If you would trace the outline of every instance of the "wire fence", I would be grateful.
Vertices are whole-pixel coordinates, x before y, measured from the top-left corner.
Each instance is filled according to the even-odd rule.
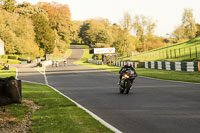
[[[134,58],[133,59],[146,61],[151,60],[158,60],[173,59],[190,60],[194,59],[198,59],[199,58],[200,60],[200,43],[199,45],[187,47],[179,48],[170,48],[157,51],[148,52],[144,52],[136,55],[132,57]]]

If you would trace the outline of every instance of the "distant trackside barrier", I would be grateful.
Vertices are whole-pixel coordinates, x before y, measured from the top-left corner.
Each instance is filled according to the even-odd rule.
[[[163,70],[169,70],[182,71],[186,71],[190,72],[199,71],[200,73],[200,61],[188,62],[177,62],[161,61],[157,61],[143,62],[139,62],[123,61],[114,61],[114,62],[109,65],[111,65],[120,67],[124,66],[127,62],[130,64],[132,64],[133,67],[138,68],[147,68]],[[92,59],[88,59],[88,63],[92,63],[94,64],[101,65],[104,63],[101,61]]]

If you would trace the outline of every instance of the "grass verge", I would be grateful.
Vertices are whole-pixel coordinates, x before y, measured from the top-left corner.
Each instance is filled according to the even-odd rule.
[[[19,104],[11,104],[7,106],[6,106],[10,115],[16,118],[16,121],[22,121],[25,116],[29,111],[29,107],[25,105]]]
[[[60,133],[95,133],[112,133],[112,131],[103,125],[98,121],[96,120],[86,112],[80,108],[78,107],[72,102],[49,87],[45,85],[32,84],[28,83],[23,83],[22,86],[22,90],[23,102],[27,99],[33,101],[38,105],[41,106],[40,109],[33,113],[32,117],[31,118],[32,123],[31,128],[31,132],[34,133],[42,132],[46,133],[48,132],[55,133],[59,132]],[[4,107],[8,110],[8,113],[15,118],[16,118],[16,122],[22,121],[25,116],[29,111],[29,107],[25,105],[17,104],[12,104]],[[4,77],[15,76],[15,71],[0,71],[0,77]]]
[[[16,68],[12,68],[11,66],[10,70],[0,70],[0,78],[4,78],[12,76],[14,76],[15,78],[16,74]]]
[[[73,103],[72,102],[56,92],[49,87],[44,85],[40,85],[25,83],[23,83],[23,97],[29,99],[33,101],[40,106],[42,107],[34,113],[31,120],[32,122],[31,130],[33,133],[40,132],[63,132],[68,133],[66,132],[75,133],[79,132],[84,133],[100,133],[104,132],[106,133],[113,132],[104,126],[99,122],[93,118],[87,113],[78,107]]]
[[[143,76],[148,77],[160,79],[170,80],[179,81],[189,82],[200,83],[200,72],[194,72],[178,71],[169,71],[165,70],[149,69],[141,68],[137,68],[136,71],[139,76]],[[83,63],[78,63],[76,64],[87,66],[92,68],[105,70],[113,72],[119,72],[119,71],[121,68],[120,67],[104,65],[98,65],[89,63],[85,63],[81,62]]]

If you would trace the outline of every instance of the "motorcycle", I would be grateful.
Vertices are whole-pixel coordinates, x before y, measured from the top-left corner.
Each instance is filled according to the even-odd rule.
[[[124,93],[124,91],[127,95],[128,94],[132,86],[133,80],[135,79],[136,75],[136,74],[133,70],[129,69],[125,71],[122,75],[121,82],[120,80],[119,87],[120,93]]]

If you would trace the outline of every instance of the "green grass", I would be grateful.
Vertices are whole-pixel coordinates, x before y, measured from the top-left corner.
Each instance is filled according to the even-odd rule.
[[[79,64],[83,64],[87,62],[87,60],[92,58],[93,54],[89,54],[89,46],[85,45],[74,45],[72,46],[77,46],[83,48],[84,50],[84,54],[82,58],[78,61],[77,61],[74,63],[81,65]]]
[[[62,56],[54,56],[53,59],[55,61],[60,61],[65,59],[68,58],[71,53],[71,49],[67,49],[67,52]]]
[[[15,78],[16,74],[16,68],[12,68],[11,66],[10,70],[0,70],[0,77],[2,78],[11,77],[9,76],[14,76]]]
[[[87,45],[71,45],[74,46],[80,47],[84,49],[89,49],[89,46]]]
[[[137,68],[136,71],[139,76],[151,77],[153,78],[162,79],[171,80],[180,81],[191,82],[200,83],[200,72],[195,72],[177,71],[172,71],[174,70],[169,71],[165,70],[149,69],[141,68]],[[102,65],[98,65],[90,63],[86,63],[85,61],[89,58],[91,58],[91,55],[88,54],[88,52],[85,52],[85,53],[81,60],[76,62],[76,64],[81,65],[87,66],[92,68],[105,70],[113,72],[117,72],[118,73],[121,68],[121,67],[114,66]],[[86,48],[85,50],[87,50]]]
[[[29,111],[29,107],[25,105],[19,104],[11,104],[7,106],[6,106],[10,115],[16,118],[16,121],[22,121],[25,116]]]
[[[6,65],[8,60],[9,65],[10,64],[20,64],[21,62],[21,61],[13,59],[6,59],[0,58],[0,61],[5,63]]]
[[[182,81],[189,82],[200,83],[200,72],[194,72],[178,71],[169,70],[171,71],[164,70],[150,69],[141,68],[137,68],[136,71],[139,76],[151,77],[152,78],[163,79],[167,80]],[[77,64],[86,66],[97,69],[105,70],[113,72],[117,72],[118,73],[121,68],[121,67],[114,66],[100,65],[93,64],[89,63],[77,63]]]
[[[77,132],[86,133],[100,133],[104,132],[107,133],[112,132],[90,116],[90,115],[78,107],[73,103],[47,86],[41,85],[31,84],[27,83],[23,83],[23,97],[32,100],[41,107],[41,108],[34,113],[31,120],[32,120],[32,124],[31,131],[34,133],[43,132],[68,133],[66,132],[73,133],[79,133]]]
[[[194,72],[178,71],[169,70],[171,71],[164,70],[150,69],[141,68],[140,68],[136,69],[136,70],[138,74],[138,75],[142,76],[155,78],[160,79],[170,80],[179,81],[192,82],[196,83],[200,83],[200,72]]]
[[[189,61],[200,60],[200,37],[197,37],[190,40],[184,42],[178,43],[171,45],[155,49],[145,52],[138,54],[132,57],[126,57],[122,59],[124,60],[131,60],[148,61],[158,60],[175,61]],[[191,58],[190,55],[190,49],[191,51]],[[196,54],[196,49],[197,51],[197,57]]]

